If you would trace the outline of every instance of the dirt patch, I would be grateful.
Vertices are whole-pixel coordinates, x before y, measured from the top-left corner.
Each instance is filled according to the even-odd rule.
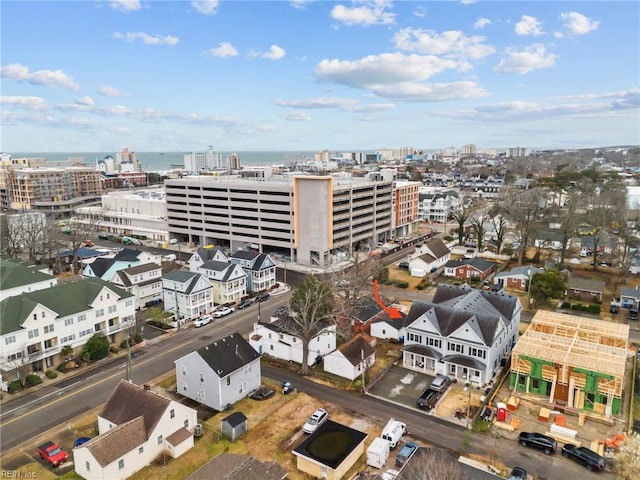
[[[420,283],[423,279],[423,278],[411,276],[409,271],[400,269],[393,266],[389,266],[389,279],[397,281],[404,281],[409,283],[408,289],[415,290]]]
[[[471,406],[469,417],[472,417],[480,406],[481,405],[480,396],[480,392],[473,389],[469,391],[464,391],[460,388],[451,388],[437,406],[434,412],[441,417],[454,417],[456,412],[464,418],[466,418],[466,411],[469,405]]]

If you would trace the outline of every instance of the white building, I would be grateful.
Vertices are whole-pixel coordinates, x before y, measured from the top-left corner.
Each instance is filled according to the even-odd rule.
[[[39,271],[35,265],[28,266],[19,262],[0,257],[0,301],[10,297],[39,290],[47,289],[58,284],[57,278],[47,273]]]
[[[271,289],[276,283],[276,265],[272,258],[268,255],[255,252],[241,251],[237,251],[229,258],[230,262],[240,266],[247,276],[247,290],[250,292],[259,292]]]
[[[162,287],[164,307],[165,311],[173,313],[179,322],[189,321],[214,310],[213,292],[213,288],[211,284],[205,276],[199,273],[191,272],[180,270],[173,270],[162,277]]]
[[[222,159],[222,154],[214,151],[213,146],[209,146],[207,150],[203,152],[192,152],[184,155],[184,167],[187,172],[196,173],[202,173],[202,172],[218,170],[223,168]]]
[[[323,367],[325,371],[350,380],[354,380],[363,375],[366,370],[375,364],[375,350],[376,340],[373,338],[366,339],[363,334],[359,334],[323,358]]]
[[[134,295],[136,299],[136,309],[142,309],[150,303],[162,301],[162,267],[158,264],[152,262],[135,266],[117,271],[113,278],[110,281],[124,290]]]

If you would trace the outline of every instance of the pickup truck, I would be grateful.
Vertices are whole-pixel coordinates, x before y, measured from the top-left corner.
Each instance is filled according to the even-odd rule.
[[[56,467],[61,464],[65,462],[68,458],[67,453],[60,447],[53,442],[49,441],[37,447],[37,451],[41,458],[47,462],[51,467]]]
[[[396,466],[400,466],[404,465],[419,448],[419,445],[413,442],[406,442],[396,456]]]

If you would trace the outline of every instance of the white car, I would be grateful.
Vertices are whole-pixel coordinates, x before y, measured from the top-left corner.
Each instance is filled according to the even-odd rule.
[[[194,322],[195,327],[201,327],[210,323],[213,321],[212,317],[207,315],[199,318]]]
[[[318,408],[309,418],[306,422],[303,427],[303,431],[306,433],[312,433],[323,423],[328,419],[328,412],[322,408]]]
[[[235,310],[231,307],[221,307],[221,308],[215,311],[213,315],[217,318],[220,318],[229,314],[233,312]]]

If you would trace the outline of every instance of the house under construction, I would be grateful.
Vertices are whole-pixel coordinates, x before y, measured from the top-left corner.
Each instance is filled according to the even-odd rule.
[[[512,351],[510,383],[512,389],[547,397],[549,404],[561,405],[580,411],[594,411],[608,416],[621,414],[622,396],[626,357],[628,349],[629,326],[605,321],[540,310],[536,314],[526,332],[520,337]]]

